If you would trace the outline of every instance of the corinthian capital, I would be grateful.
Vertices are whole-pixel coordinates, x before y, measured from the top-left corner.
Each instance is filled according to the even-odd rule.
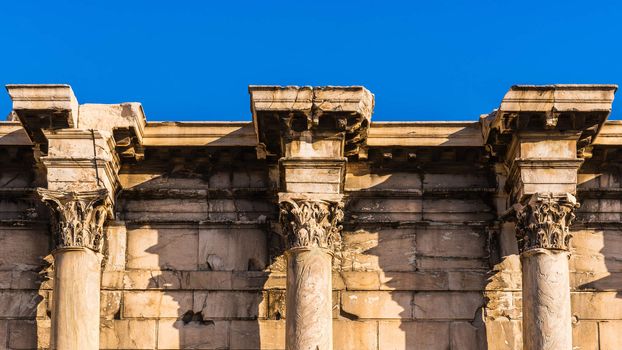
[[[51,210],[51,222],[56,248],[79,247],[85,247],[97,252],[101,252],[104,237],[103,226],[107,218],[112,212],[111,204],[107,197],[107,190],[103,189],[94,191],[76,192],[55,191],[44,189],[36,190],[41,198]]]
[[[556,250],[568,250],[571,236],[569,228],[575,218],[574,211],[579,205],[574,196],[568,193],[559,195],[548,193],[537,193],[532,195],[525,204],[519,206],[516,212],[518,221],[517,220],[516,232],[519,245],[519,249],[523,252],[528,250],[540,248]]]
[[[303,247],[316,247],[332,249],[340,240],[341,223],[343,219],[343,205],[341,202],[321,200],[306,200],[292,199],[280,202],[280,220],[283,234],[286,238],[287,244],[287,249]]]

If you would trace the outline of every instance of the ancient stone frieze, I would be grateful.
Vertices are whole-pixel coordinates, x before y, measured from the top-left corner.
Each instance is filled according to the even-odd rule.
[[[559,250],[568,250],[571,236],[569,229],[575,217],[574,209],[580,207],[574,196],[568,193],[561,195],[557,195],[550,193],[538,193],[531,195],[525,204],[519,206],[516,212],[517,217],[516,234],[521,252],[539,248]]]
[[[302,247],[318,247],[332,249],[340,242],[341,223],[344,217],[343,210],[343,204],[338,202],[319,200],[289,200],[280,202],[280,220],[282,227],[282,233],[286,239],[287,249]]]
[[[104,239],[104,233],[103,226],[106,220],[111,214],[112,209],[107,197],[107,190],[103,189],[94,191],[76,192],[55,191],[44,189],[38,189],[37,191],[41,199],[50,208],[51,216],[51,224],[56,248],[85,247],[97,252],[101,252]]]

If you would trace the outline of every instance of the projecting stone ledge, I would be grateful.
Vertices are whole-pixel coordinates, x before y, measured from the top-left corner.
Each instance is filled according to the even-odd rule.
[[[257,132],[259,148],[265,156],[277,156],[282,154],[283,144],[293,139],[300,138],[301,132],[312,131],[317,136],[325,137],[341,133],[345,134],[344,143],[346,156],[358,154],[361,147],[365,145],[366,140],[374,105],[374,96],[366,88],[359,86],[342,87],[330,86],[321,87],[273,86],[249,86],[254,124]]]
[[[614,96],[618,85],[594,84],[579,85],[575,84],[560,84],[558,85],[518,85],[511,87],[504,97],[498,110],[481,117],[482,131],[485,141],[494,155],[503,155],[510,142],[512,135],[520,131],[554,131],[578,134],[577,149],[579,156],[589,156],[589,149],[586,149],[594,140],[611,111]]]

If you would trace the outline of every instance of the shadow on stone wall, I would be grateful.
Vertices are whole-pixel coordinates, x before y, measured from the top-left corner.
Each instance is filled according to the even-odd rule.
[[[488,350],[488,343],[483,313],[485,303],[483,279],[490,267],[486,224],[468,224],[470,212],[474,212],[473,216],[492,217],[485,199],[474,199],[475,207],[470,209],[472,197],[465,197],[465,203],[447,201],[441,197],[425,198],[423,188],[425,174],[418,171],[400,170],[386,171],[387,176],[382,175],[382,170],[353,170],[356,176],[376,175],[385,179],[367,188],[364,194],[352,192],[346,207],[343,268],[345,275],[349,269],[354,276],[359,272],[377,272],[379,276],[378,289],[360,275],[355,285],[346,285],[348,289],[342,297],[342,317],[355,321],[372,321],[377,318],[379,349],[440,350]],[[367,310],[355,306],[346,298],[360,299],[362,295],[370,306]],[[420,180],[416,187],[409,185],[413,178]],[[440,200],[426,208],[426,204],[436,199]],[[486,213],[476,213],[480,205]],[[382,192],[392,190],[388,195]]]

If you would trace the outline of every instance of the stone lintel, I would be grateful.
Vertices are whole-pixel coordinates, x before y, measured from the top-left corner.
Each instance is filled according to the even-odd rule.
[[[57,129],[77,127],[78,123],[79,105],[71,87],[65,84],[8,84],[6,88],[13,103],[13,110],[26,130],[32,141],[36,143],[44,143],[45,139],[41,133],[41,129]]]
[[[486,116],[481,116],[482,130],[485,142],[490,151],[496,156],[502,159],[512,156],[508,154],[506,145],[510,143],[512,138],[520,137],[520,132],[529,131],[532,135],[539,132],[543,140],[551,136],[552,132],[575,132],[577,136],[576,151],[580,157],[589,156],[589,148],[611,112],[614,95],[617,89],[617,85],[518,85],[512,87],[506,94],[497,110]]]
[[[251,96],[251,107],[258,143],[258,156],[263,157],[279,157],[284,155],[285,145],[293,140],[299,140],[306,133],[310,133],[315,140],[322,139],[331,135],[341,135],[344,143],[344,149],[343,153],[347,156],[358,154],[361,147],[365,145],[374,104],[374,97],[368,90],[360,86],[339,87],[335,86],[314,87],[282,86],[249,86],[249,92]]]

